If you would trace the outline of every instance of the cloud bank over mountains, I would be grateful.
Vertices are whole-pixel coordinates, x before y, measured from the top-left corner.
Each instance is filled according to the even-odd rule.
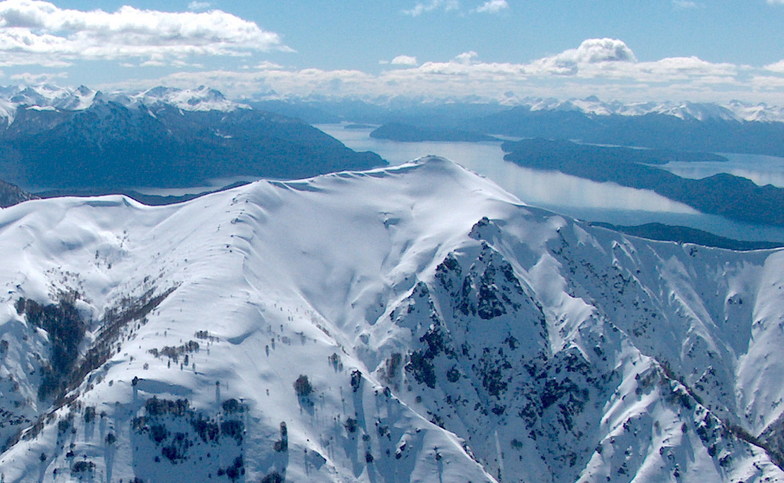
[[[640,61],[631,48],[619,39],[586,39],[578,47],[525,63],[486,62],[474,51],[464,52],[447,61],[419,61],[414,56],[400,55],[388,61],[380,61],[384,68],[379,74],[354,70],[295,69],[272,63],[266,63],[247,69],[235,71],[222,70],[178,73],[149,80],[149,86],[161,84],[184,87],[206,82],[233,97],[313,96],[381,99],[397,97],[444,98],[509,101],[528,96],[576,97],[598,94],[602,97],[623,100],[651,100],[684,99],[708,101],[724,101],[735,99],[775,102],[784,86],[784,61],[763,67],[709,62],[696,57],[670,57],[652,61]]]
[[[0,3],[0,81],[52,81],[63,84],[75,77],[74,68],[86,62],[107,62],[115,68],[135,67],[132,80],[112,80],[99,83],[81,80],[108,89],[129,87],[140,88],[163,84],[180,87],[208,84],[235,98],[306,96],[387,99],[402,96],[423,99],[438,98],[508,101],[531,96],[571,98],[592,95],[626,101],[666,100],[725,101],[733,99],[779,103],[784,87],[784,60],[760,66],[706,60],[696,56],[674,56],[651,60],[642,58],[620,38],[588,38],[575,47],[537,58],[514,61],[484,60],[486,56],[498,58],[498,52],[456,51],[449,60],[427,59],[414,48],[376,61],[376,65],[349,69],[293,65],[299,55],[275,32],[263,29],[255,22],[214,8],[209,2],[192,1],[185,12],[169,12],[124,6],[115,11],[66,9],[42,0],[6,0]],[[498,13],[511,8],[507,0],[487,0],[461,3],[457,0],[424,0],[398,14],[401,18],[439,11],[468,16],[473,13]],[[514,45],[503,52],[504,56],[514,59]],[[766,0],[772,5],[783,0]]]

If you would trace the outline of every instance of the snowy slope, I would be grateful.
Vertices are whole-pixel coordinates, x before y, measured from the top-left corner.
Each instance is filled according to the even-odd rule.
[[[146,207],[122,197],[37,200],[0,211],[0,285],[0,438],[7,442],[0,463],[5,481],[127,480],[137,477],[147,481],[204,480],[273,481],[276,474],[292,481],[631,481],[784,481],[784,475],[764,449],[776,453],[781,426],[784,320],[782,254],[776,251],[736,252],[634,239],[523,205],[490,182],[440,158],[427,158],[399,167],[363,172],[344,172],[301,181],[257,183],[169,207]]]

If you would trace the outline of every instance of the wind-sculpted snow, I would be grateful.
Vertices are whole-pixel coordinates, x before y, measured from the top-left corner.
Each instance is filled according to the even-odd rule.
[[[0,301],[0,437],[5,443],[0,465],[4,480],[205,481],[623,481],[781,481],[782,419],[782,262],[777,251],[737,252],[630,238],[524,205],[491,183],[441,158],[427,158],[398,167],[364,172],[343,172],[300,181],[258,183],[171,206],[150,208],[120,197],[34,200],[0,211],[0,283],[4,289]]]

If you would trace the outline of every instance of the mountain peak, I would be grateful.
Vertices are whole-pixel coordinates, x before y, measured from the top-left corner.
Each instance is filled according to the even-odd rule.
[[[657,480],[730,481],[784,477],[766,451],[779,455],[780,375],[782,254],[775,251],[736,252],[634,239],[520,205],[487,180],[434,155],[399,167],[337,173],[296,181],[262,181],[176,205],[152,208],[114,197],[49,199],[0,210],[0,281],[8,291],[0,303],[0,367],[14,378],[0,380],[0,436],[8,444],[0,459],[6,479],[69,478],[166,480],[173,472],[194,480],[221,474],[253,480],[336,481],[431,480],[441,474],[443,481],[627,481],[630,474]]]
[[[0,87],[0,102],[3,102],[2,96],[14,109],[19,106],[38,109],[54,109],[68,111],[88,110],[96,101],[113,101],[128,106],[142,103],[147,104],[164,103],[173,105],[181,109],[191,111],[231,111],[248,108],[248,106],[228,100],[222,93],[214,89],[203,86],[193,89],[184,89],[161,86],[155,87],[139,92],[119,91],[102,93],[83,85],[76,88],[65,88],[47,84],[25,86],[21,85],[17,86]],[[11,114],[4,117],[12,119]]]
[[[134,101],[150,105],[150,104],[163,103],[172,105],[180,109],[190,111],[223,111],[227,112],[239,109],[249,109],[247,105],[234,102],[229,100],[219,91],[202,85],[194,89],[184,89],[160,86],[152,88],[137,94],[129,95]]]
[[[784,108],[769,106],[762,104],[753,105],[738,101],[731,101],[725,104],[686,101],[680,102],[665,101],[661,102],[622,102],[618,101],[606,102],[593,95],[582,99],[528,98],[523,99],[521,105],[526,106],[533,111],[559,110],[564,111],[576,111],[591,115],[602,116],[614,115],[629,116],[639,116],[649,114],[663,114],[686,120],[706,121],[711,120],[736,121],[755,121],[784,122]]]

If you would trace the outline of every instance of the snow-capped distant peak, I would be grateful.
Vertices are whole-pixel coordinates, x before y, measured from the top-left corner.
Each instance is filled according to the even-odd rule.
[[[163,103],[173,105],[180,109],[188,111],[221,111],[228,112],[240,109],[247,109],[249,106],[232,101],[226,98],[221,92],[204,86],[200,86],[195,89],[182,89],[162,86],[158,86],[135,95],[131,95],[130,98],[136,101],[149,105],[157,103]]]
[[[63,88],[45,84],[30,86],[21,85],[17,86],[0,87],[0,119],[5,119],[7,125],[13,124],[18,108],[38,110],[66,110],[71,111],[88,109],[93,103],[96,91],[84,86],[80,86],[76,88]]]
[[[0,125],[4,119],[7,125],[12,124],[15,118],[16,112],[16,105],[5,99],[0,99]]]
[[[784,122],[784,107],[776,106],[770,106],[764,103],[751,104],[736,100],[732,100],[727,106],[737,117],[748,121],[771,122]]]
[[[96,91],[84,86],[80,86],[76,88],[63,88],[46,84],[33,86],[18,86],[12,89],[12,94],[9,98],[10,101],[20,106],[44,108],[53,108],[63,110],[81,110],[91,107]]]
[[[98,102],[115,102],[130,108],[142,105],[169,104],[186,111],[218,111],[229,112],[239,109],[247,109],[249,106],[229,100],[219,91],[203,86],[193,89],[181,89],[161,86],[139,92],[127,92],[123,91],[103,92],[84,86],[64,88],[46,84],[28,86],[24,85],[0,87],[0,119],[5,119],[9,126],[14,120],[18,108],[38,110],[78,111],[88,109]]]
[[[710,120],[741,121],[784,122],[784,108],[762,104],[750,104],[739,101],[732,101],[724,105],[715,103],[683,102],[648,102],[626,103],[615,101],[603,101],[595,96],[591,96],[581,99],[529,98],[523,100],[523,105],[533,111],[573,111],[595,116],[621,115],[626,116],[640,116],[650,114],[658,114],[671,116],[686,120],[706,121]]]

